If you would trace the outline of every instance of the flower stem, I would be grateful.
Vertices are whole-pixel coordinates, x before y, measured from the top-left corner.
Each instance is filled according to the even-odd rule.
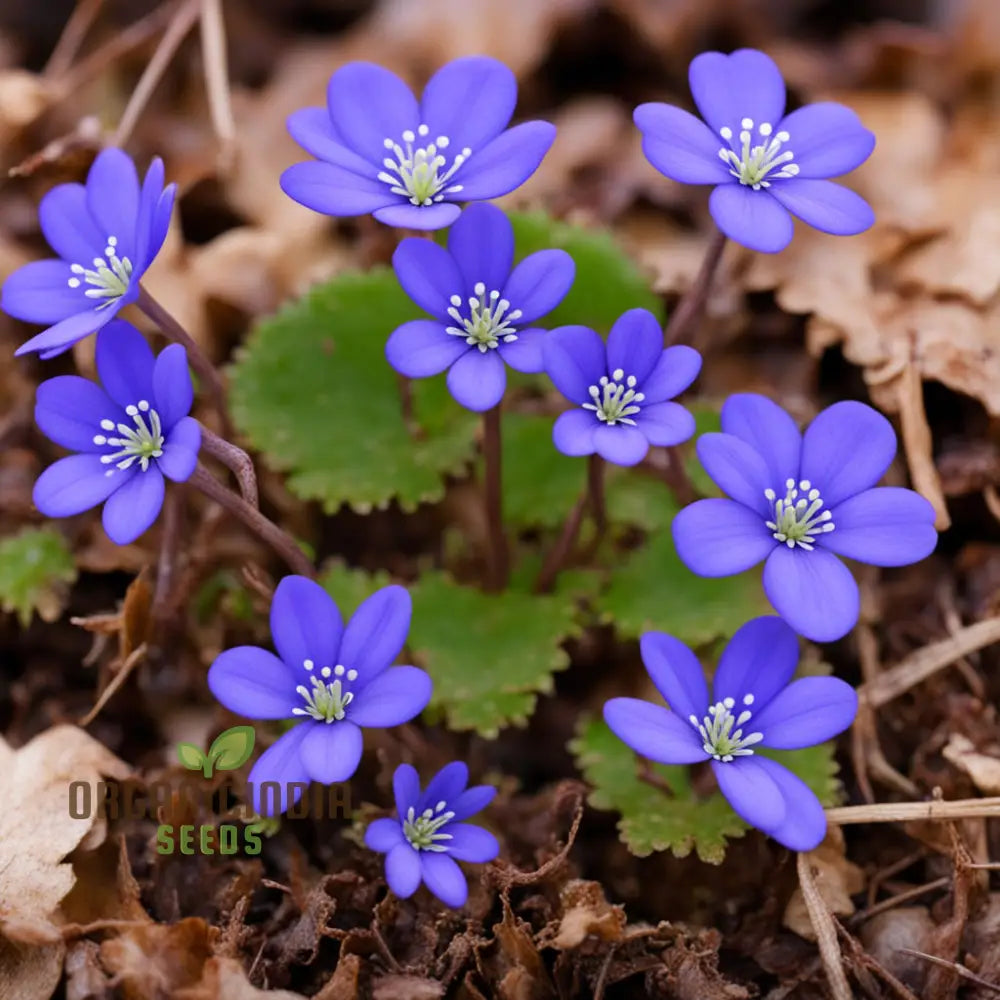
[[[706,303],[714,275],[720,262],[727,238],[720,230],[716,230],[710,242],[701,266],[695,280],[681,298],[674,310],[664,331],[664,346],[685,342],[689,333],[689,327],[695,324],[700,317]]]
[[[172,615],[173,603],[170,599],[173,588],[178,550],[180,546],[181,528],[186,492],[183,484],[176,484],[166,495],[163,507],[163,525],[155,588],[152,605],[154,620],[160,627],[165,627]]]
[[[236,477],[244,500],[255,508],[259,508],[259,493],[256,475],[253,463],[248,453],[201,425],[202,441],[202,450],[222,462]]]
[[[241,497],[224,486],[199,464],[188,481],[207,496],[227,509],[242,521],[247,528],[270,546],[295,573],[314,578],[315,571],[310,561],[290,536]]]
[[[185,347],[189,362],[205,385],[222,420],[223,430],[226,437],[234,436],[226,404],[226,390],[221,377],[206,355],[178,321],[140,284],[136,304],[161,330],[167,337]]]
[[[483,448],[485,467],[485,509],[488,538],[488,566],[487,589],[494,592],[501,591],[506,587],[508,572],[507,547],[503,529],[502,512],[501,403],[483,413]]]
[[[604,460],[596,453],[588,456],[587,489],[591,510],[597,530],[597,539],[602,538],[607,527],[607,518],[604,488]]]
[[[685,466],[680,448],[676,445],[665,449],[666,463],[662,473],[663,479],[681,506],[686,506],[700,498],[700,494],[688,474]]]

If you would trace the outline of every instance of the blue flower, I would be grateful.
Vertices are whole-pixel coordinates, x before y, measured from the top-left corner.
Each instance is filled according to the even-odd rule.
[[[640,642],[641,656],[655,687],[671,708],[632,698],[613,698],[604,705],[604,718],[614,733],[637,753],[660,763],[678,765],[709,761],[720,789],[737,813],[747,822],[793,850],[806,851],[818,846],[826,832],[826,818],[820,801],[804,783],[781,764],[756,752],[763,748],[790,750],[815,746],[849,728],[855,717],[859,700],[852,686],[833,677],[807,677],[791,682],[798,659],[797,635],[778,617],[761,617],[743,624],[723,651],[715,674],[711,698],[699,660],[684,643],[662,632],[645,633]]]
[[[389,226],[428,230],[447,227],[460,215],[457,203],[492,199],[516,189],[536,170],[555,137],[555,126],[543,121],[526,122],[506,131],[517,101],[516,79],[510,69],[492,58],[475,56],[457,59],[442,67],[427,83],[419,104],[407,85],[388,69],[366,62],[351,62],[334,73],[329,82],[326,108],[312,107],[293,112],[287,123],[292,137],[317,160],[293,165],[281,175],[281,188],[294,200],[318,212],[335,216],[372,215]]]
[[[643,150],[650,163],[669,178],[682,183],[716,185],[708,205],[717,225],[727,236],[753,250],[777,253],[793,238],[792,214],[823,232],[848,236],[866,230],[875,222],[871,207],[855,193],[826,179],[852,171],[869,157],[876,140],[850,108],[828,101],[806,106],[785,116],[785,85],[777,66],[766,54],[750,48],[728,54],[706,52],[693,59],[689,69],[690,90],[705,122],[678,108],[660,103],[646,103],[635,109],[634,120],[643,135]]]
[[[122,307],[138,298],[140,280],[157,255],[168,231],[176,185],[165,186],[163,161],[154,158],[140,187],[135,165],[123,151],[112,148],[103,150],[92,163],[85,186],[78,183],[59,184],[44,196],[39,207],[39,219],[43,234],[60,258],[32,262],[12,273],[3,286],[0,307],[11,316],[32,323],[53,324],[18,348],[17,355],[38,351],[43,358],[53,357],[111,321]]]
[[[567,252],[557,249],[541,250],[526,257],[513,270],[514,236],[510,221],[500,209],[486,203],[467,207],[449,232],[447,251],[430,240],[414,238],[403,239],[392,257],[398,280],[411,299],[435,318],[406,322],[392,333],[386,345],[386,357],[394,369],[412,379],[437,374],[448,368],[447,385],[455,399],[470,410],[489,410],[501,400],[507,383],[504,362],[520,372],[542,371],[542,343],[546,331],[530,325],[553,309],[564,298],[573,282],[576,266]]]
[[[696,428],[693,416],[678,403],[668,401],[688,387],[697,376],[703,362],[699,353],[690,347],[679,345],[663,349],[663,332],[655,317],[647,310],[638,308],[625,312],[613,325],[606,344],[594,330],[581,326],[560,327],[548,334],[543,346],[544,369],[559,391],[578,407],[561,414],[552,429],[556,449],[569,456],[583,456],[595,453],[615,464],[630,466],[642,461],[650,445],[672,446],[690,438]]]
[[[44,471],[35,484],[33,495],[35,506],[48,517],[63,517],[77,514],[104,502],[103,525],[109,537],[118,544],[129,544],[146,531],[158,516],[164,497],[164,476],[181,483],[188,479],[196,466],[201,437],[198,421],[188,416],[194,396],[184,347],[171,344],[156,357],[138,330],[118,319],[106,325],[97,335],[96,363],[102,386],[78,376],[59,376],[41,383],[37,392],[35,414],[37,425],[49,439],[78,453],[59,460]]]
[[[281,789],[280,813],[301,796],[302,785],[288,798],[289,784],[313,781],[326,784],[348,780],[358,767],[363,748],[362,729],[389,727],[404,723],[419,714],[430,700],[432,682],[424,671],[413,666],[389,667],[406,642],[412,608],[409,593],[398,585],[383,588],[362,602],[345,628],[337,604],[319,584],[303,576],[284,577],[274,593],[270,614],[271,634],[278,656],[255,646],[240,646],[221,653],[209,669],[207,684],[218,701],[233,712],[252,719],[280,719],[302,721],[279,738],[257,761],[247,779],[253,786],[254,807],[262,816],[271,813],[272,799],[260,789],[264,782],[279,782]]]
[[[495,788],[485,785],[467,788],[468,770],[464,763],[452,762],[436,773],[422,794],[417,772],[409,764],[400,765],[394,774],[393,780],[398,819],[375,819],[365,831],[365,843],[370,849],[386,854],[385,867],[386,880],[397,897],[406,898],[414,893],[422,881],[447,906],[459,908],[466,902],[468,890],[466,880],[455,860],[482,864],[494,859],[499,854],[499,845],[492,833],[463,821],[489,804],[496,792]]]
[[[912,490],[892,487],[874,488],[896,454],[896,437],[888,420],[865,403],[839,401],[817,415],[803,435],[788,414],[765,396],[738,393],[727,400],[721,414],[722,433],[702,434],[697,443],[697,453],[707,473],[731,499],[699,500],[677,513],[672,528],[678,555],[688,568],[701,576],[716,577],[739,573],[766,559],[762,583],[776,611],[799,633],[816,641],[832,641],[845,635],[859,619],[859,592],[853,577],[837,556],[882,567],[902,566],[924,559],[936,547],[935,514],[930,502]]]

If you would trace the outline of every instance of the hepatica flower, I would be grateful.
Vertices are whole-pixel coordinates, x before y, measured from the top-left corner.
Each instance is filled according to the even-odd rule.
[[[606,344],[594,330],[579,325],[556,328],[547,337],[543,346],[544,369],[561,393],[577,406],[556,418],[552,437],[558,450],[573,457],[596,453],[612,463],[627,466],[640,462],[651,445],[672,446],[690,438],[696,428],[693,416],[679,404],[669,401],[695,381],[703,359],[693,348],[681,345],[663,348],[663,333],[655,317],[647,310],[637,308],[625,312],[614,324]]]
[[[763,584],[771,604],[795,630],[814,641],[831,641],[845,635],[856,623],[859,611],[859,588],[838,555],[885,568],[917,562],[933,552],[937,537],[932,504],[912,490],[892,487],[874,488],[896,454],[896,437],[888,420],[869,406],[855,401],[841,401],[820,412],[802,435],[789,415],[765,396],[738,393],[725,401],[721,416],[722,433],[701,435],[696,450],[707,473],[730,499],[699,499],[678,513],[671,526],[679,558],[695,573],[709,578],[739,573],[764,560]]]
[[[499,843],[490,832],[463,821],[488,805],[497,789],[486,785],[467,788],[468,770],[464,763],[454,762],[447,765],[430,780],[425,791],[421,792],[418,774],[411,765],[403,764],[396,769],[393,779],[397,817],[374,820],[365,831],[365,843],[370,849],[386,854],[385,867],[386,880],[397,897],[406,898],[414,893],[422,881],[446,905],[457,909],[465,904],[468,890],[465,878],[456,861],[481,863],[491,861],[499,854]]]
[[[727,236],[753,250],[777,253],[792,240],[792,214],[821,231],[839,235],[853,235],[868,229],[875,220],[870,206],[859,195],[827,179],[853,170],[869,157],[876,140],[851,109],[833,102],[815,103],[785,115],[785,85],[775,62],[758,50],[742,49],[728,55],[707,51],[694,59],[688,69],[691,93],[704,121],[679,108],[659,103],[646,103],[635,109],[634,120],[643,135],[643,150],[650,163],[669,178],[682,183],[715,185],[708,204],[715,222]]]
[[[416,379],[448,370],[447,385],[458,403],[474,411],[488,410],[501,400],[506,386],[505,364],[521,372],[542,371],[542,343],[546,332],[531,325],[563,300],[573,281],[576,266],[567,252],[557,249],[542,250],[525,257],[513,270],[514,238],[511,223],[501,210],[487,203],[467,207],[449,232],[447,250],[426,239],[410,238],[401,241],[392,259],[396,275],[409,297],[434,318],[406,322],[392,333],[386,345],[386,358],[399,373]]]
[[[180,483],[188,479],[196,466],[201,437],[199,423],[188,415],[194,398],[184,347],[172,344],[156,357],[139,331],[124,321],[114,320],[99,332],[96,344],[96,363],[101,385],[78,376],[58,376],[40,384],[36,397],[35,420],[46,437],[78,454],[58,460],[41,474],[33,490],[34,505],[46,516],[63,517],[77,514],[103,502],[103,526],[109,537],[118,544],[129,544],[147,530],[161,511],[165,489],[164,476]]]
[[[555,126],[536,120],[507,129],[517,101],[516,79],[510,69],[492,58],[475,56],[457,59],[440,69],[427,83],[419,103],[405,83],[384,67],[365,62],[351,62],[334,73],[329,82],[326,108],[310,107],[292,113],[287,124],[292,137],[317,160],[293,165],[281,175],[281,188],[294,200],[315,211],[334,216],[370,214],[389,226],[428,230],[449,226],[459,215],[458,203],[495,198],[514,190],[534,172],[554,140]]]
[[[857,713],[858,698],[852,686],[833,677],[809,677],[790,682],[799,657],[796,634],[778,617],[761,617],[747,622],[735,634],[721,655],[710,695],[700,662],[686,645],[663,632],[647,632],[640,641],[642,659],[655,686],[671,709],[634,698],[613,698],[605,704],[604,719],[619,738],[638,753],[660,763],[678,765],[710,761],[719,787],[736,812],[747,822],[793,850],[806,851],[818,845],[825,835],[826,819],[818,798],[801,780],[782,765],[758,752],[764,748],[788,750],[812,747],[848,729]]]
[[[141,278],[158,253],[168,230],[176,185],[165,187],[163,161],[154,158],[140,187],[135,165],[123,151],[112,148],[101,151],[92,164],[85,185],[73,182],[56,186],[43,197],[38,210],[42,232],[59,258],[32,262],[12,273],[3,286],[0,307],[11,316],[30,322],[51,325],[17,349],[17,355],[38,351],[43,358],[53,357],[111,321],[122,307],[137,298]]]
[[[278,782],[281,787],[281,813],[300,797],[301,785],[289,800],[289,783],[314,781],[326,784],[343,781],[354,774],[362,754],[362,728],[396,726],[416,716],[428,704],[432,686],[429,675],[414,666],[389,667],[405,643],[411,616],[409,592],[399,586],[384,587],[363,602],[345,627],[336,603],[320,585],[302,576],[287,576],[279,583],[272,601],[269,623],[277,655],[255,646],[241,646],[223,652],[209,668],[208,685],[219,702],[232,711],[251,719],[282,719],[300,722],[279,738],[258,760],[247,779],[253,784],[254,807],[265,816],[273,800],[260,792],[262,782]]]

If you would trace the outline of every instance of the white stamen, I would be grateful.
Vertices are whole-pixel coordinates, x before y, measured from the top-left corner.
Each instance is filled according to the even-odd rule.
[[[689,716],[689,721],[698,731],[702,738],[704,751],[717,761],[730,762],[736,757],[753,755],[754,751],[750,747],[762,741],[764,737],[761,732],[754,732],[744,735],[743,728],[752,718],[752,713],[748,710],[742,711],[737,718],[733,713],[735,702],[734,698],[728,697],[709,707],[707,715],[701,721],[693,714]],[[742,698],[745,706],[753,703],[753,695],[747,695]]]
[[[118,431],[119,437],[108,437],[104,435],[94,435],[94,444],[118,449],[100,456],[101,463],[107,465],[114,464],[117,469],[126,470],[138,461],[142,472],[147,471],[151,459],[162,457],[165,438],[159,415],[146,400],[141,400],[138,405],[128,405],[125,409],[126,414],[133,419],[134,427],[121,423],[116,425],[111,419],[101,419],[99,427],[105,431]]]
[[[389,185],[391,191],[404,197],[412,204],[418,206],[429,206],[443,201],[446,195],[458,193],[462,186],[448,183],[471,155],[472,150],[467,146],[454,156],[449,167],[447,157],[440,152],[450,146],[449,137],[442,135],[429,142],[430,129],[426,124],[420,124],[416,131],[406,129],[402,134],[402,145],[390,138],[384,139],[383,146],[394,155],[381,161],[385,169],[377,174],[378,179]],[[427,144],[413,148],[418,138]]]
[[[134,266],[128,257],[119,257],[117,252],[118,238],[110,234],[105,241],[104,258],[95,257],[92,262],[93,266],[91,270],[78,263],[71,264],[70,269],[74,276],[67,279],[68,288],[77,289],[83,284],[91,286],[84,291],[84,295],[89,298],[102,300],[95,306],[99,310],[113,305],[128,291]]]
[[[801,480],[796,488],[795,479],[788,479],[785,484],[786,492],[784,498],[778,498],[776,492],[770,488],[765,490],[765,497],[774,510],[773,519],[765,522],[775,539],[793,549],[797,545],[808,552],[813,550],[817,535],[833,531],[835,527],[830,510],[821,510],[823,503],[819,490],[813,487],[809,480]]]
[[[772,123],[762,122],[757,126],[758,142],[754,143],[753,135],[754,121],[748,117],[741,120],[740,145],[738,151],[732,147],[733,131],[728,125],[720,128],[719,133],[726,144],[719,149],[719,157],[728,165],[730,174],[738,179],[740,183],[755,190],[769,187],[773,179],[786,179],[796,176],[799,170],[798,164],[793,163],[794,155],[792,151],[781,147],[791,139],[789,133],[783,129],[774,134]]]
[[[636,421],[631,418],[640,411],[645,395],[641,392],[636,391],[637,381],[635,376],[629,375],[626,379],[624,369],[618,368],[612,372],[612,377],[602,376],[597,385],[591,385],[588,390],[592,402],[583,404],[584,408],[594,411],[599,420],[613,426],[617,423],[634,426]]]
[[[498,290],[487,291],[485,283],[477,282],[474,286],[475,297],[467,298],[468,317],[461,313],[462,299],[457,294],[450,297],[451,307],[446,311],[456,325],[445,328],[449,335],[462,337],[468,345],[477,347],[481,353],[497,348],[501,341],[509,343],[517,340],[516,329],[512,324],[522,316],[521,310],[510,309],[511,304],[508,300],[501,298]]]

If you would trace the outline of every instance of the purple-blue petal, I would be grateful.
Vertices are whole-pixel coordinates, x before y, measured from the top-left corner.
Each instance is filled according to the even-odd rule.
[[[826,815],[818,798],[802,780],[781,764],[763,756],[754,756],[757,768],[763,770],[778,789],[785,803],[785,815],[781,822],[767,831],[772,838],[791,850],[803,852],[811,850],[819,845],[825,837],[827,826]]]
[[[85,311],[70,316],[29,339],[15,351],[15,356],[36,352],[45,360],[62,353],[78,341],[98,330],[112,319],[117,311],[116,306],[99,312],[95,310]]]
[[[105,452],[107,447],[94,443],[94,437],[102,433],[99,424],[102,419],[114,419],[116,423],[126,417],[120,409],[96,383],[78,376],[57,376],[40,384],[37,391],[34,415],[40,430],[55,443],[78,452]]]
[[[272,640],[279,655],[295,676],[297,671],[303,682],[307,674],[302,665],[306,659],[312,660],[316,668],[337,665],[343,625],[339,609],[333,599],[318,583],[303,576],[291,575],[280,580],[273,597],[270,612],[270,625]]]
[[[390,191],[389,185],[372,177],[365,177],[343,167],[322,161],[307,161],[290,166],[281,174],[279,182],[282,189],[293,200],[319,213],[334,216],[348,216],[363,215],[393,204],[399,197]]]
[[[149,234],[145,242],[145,248],[141,267],[136,267],[140,274],[150,265],[162,246],[168,232],[177,189],[176,184],[169,184],[159,197],[152,212]],[[132,277],[132,288],[136,285],[138,279],[135,270]],[[158,161],[154,161],[154,166],[149,167],[151,174]]]
[[[647,309],[635,308],[626,311],[616,320],[609,334],[606,347],[607,366],[609,373],[622,368],[625,377],[634,376],[644,392],[644,383],[663,354],[663,332],[655,316]]]
[[[87,202],[90,213],[101,228],[103,238],[116,237],[118,242],[118,256],[135,259],[139,248],[134,245],[140,206],[140,185],[135,165],[131,158],[120,149],[112,147],[102,150],[95,159],[89,171],[86,183]]]
[[[81,183],[66,183],[52,188],[41,200],[39,207],[39,223],[46,240],[55,252],[66,261],[91,267],[93,257],[103,254],[107,233],[102,233],[87,204],[87,191]]]
[[[748,824],[768,833],[779,826],[785,820],[788,808],[780,789],[766,767],[762,767],[759,762],[764,758],[755,755],[739,757],[729,762],[712,761],[712,768],[721,791],[736,813]]]
[[[812,676],[794,681],[777,694],[766,706],[760,708],[756,705],[751,728],[764,734],[763,746],[789,750],[814,746],[832,738],[847,729],[852,724],[857,713],[858,697],[854,688],[839,678]]]
[[[445,136],[450,140],[447,151],[456,153],[466,146],[475,151],[501,133],[511,119],[517,100],[517,86],[514,74],[507,66],[495,59],[483,56],[469,56],[453,60],[437,71],[427,83],[420,100],[420,120],[429,127],[429,139]]]
[[[506,387],[506,369],[498,350],[492,349],[484,352],[474,349],[466,352],[448,370],[447,385],[450,392],[459,404],[475,412],[485,411],[498,404],[502,398]]]
[[[835,403],[818,414],[806,430],[803,437],[800,479],[809,481],[814,489],[819,489],[825,508],[832,509],[847,499],[874,486],[885,473],[896,454],[896,436],[889,421],[871,406],[855,401],[848,400]]]
[[[772,197],[769,190],[755,191],[750,187],[737,183],[716,187],[709,197],[709,210],[718,227],[728,237],[751,250],[767,253],[780,252],[790,243],[793,233],[793,225],[791,217],[785,207]]]
[[[764,460],[769,470],[773,488],[777,493],[790,477],[798,481],[802,443],[802,435],[790,415],[767,397],[751,393],[741,393],[729,396],[721,409],[721,427],[723,432],[734,435],[753,447]]]
[[[594,431],[593,440],[596,452],[607,461],[622,466],[632,466],[638,464],[648,452],[649,442],[643,432],[636,427],[619,424],[612,426],[600,422]]]
[[[91,508],[102,502],[135,474],[134,469],[123,472],[116,469],[111,477],[106,475],[109,467],[95,454],[79,454],[60,459],[44,470],[34,484],[33,493],[33,503],[40,512],[49,517],[63,517],[75,515]]]
[[[343,168],[362,176],[374,176],[375,171],[371,162],[360,156],[343,143],[341,136],[335,130],[325,107],[307,107],[293,112],[288,118],[286,124],[289,132],[295,141],[307,152],[316,158]]]
[[[193,417],[183,417],[173,428],[167,436],[163,448],[163,454],[156,460],[156,464],[166,477],[176,482],[187,482],[196,467],[201,440],[201,427]]]
[[[459,217],[461,210],[458,205],[447,202],[438,203],[428,206],[416,206],[406,201],[399,201],[385,207],[376,209],[372,214],[376,220],[388,226],[427,231],[442,229],[451,225]]]
[[[392,663],[399,654],[407,638],[412,612],[412,602],[407,589],[397,585],[390,585],[379,590],[364,600],[354,613],[344,631],[340,645],[339,662],[349,669],[357,669],[359,676],[355,690],[370,683]]]
[[[68,282],[73,276],[68,263],[57,258],[30,262],[12,273],[3,284],[0,308],[9,315],[28,322],[43,323],[54,323],[81,311],[89,311],[92,307],[91,301],[86,298],[81,287],[70,288]]]
[[[491,199],[508,193],[518,187],[533,174],[555,139],[556,128],[548,122],[534,121],[520,124],[504,132],[471,156],[455,175],[455,181],[463,186],[457,196],[464,200]]]
[[[866,231],[874,224],[875,218],[873,209],[860,195],[841,185],[827,180],[798,179],[774,183],[768,192],[780,205],[809,225],[823,232],[835,235],[855,235]]]
[[[417,130],[419,114],[418,104],[410,89],[398,76],[381,66],[366,62],[352,62],[338,69],[328,83],[327,102],[331,121],[337,132],[351,149],[373,164],[380,164],[386,155],[384,140],[389,139],[401,144],[403,132],[408,129]]]
[[[538,373],[544,370],[543,344],[548,332],[541,329],[518,330],[515,341],[507,343],[501,342],[498,349],[504,362],[510,367],[517,371],[525,373]]]
[[[385,865],[385,873],[386,881],[394,894],[401,898],[407,898],[413,894],[420,885],[421,875],[420,854],[408,842],[404,841],[389,851],[386,856]]]
[[[380,853],[387,853],[398,845],[405,843],[405,841],[400,822],[389,818],[382,818],[372,821],[366,828],[364,836],[365,845],[370,849]]]
[[[479,812],[491,803],[496,795],[498,789],[489,785],[480,785],[469,788],[447,802],[448,808],[454,815],[454,820],[458,822]]]
[[[798,547],[790,549],[784,544],[776,546],[766,561],[763,576],[763,585],[768,598],[777,612],[800,634],[817,642],[833,641],[846,635],[856,624],[859,612],[859,593],[857,585],[848,569],[835,555],[820,548],[808,552]]]
[[[362,755],[363,747],[362,729],[349,720],[345,719],[331,723],[324,723],[308,721],[302,724],[309,728],[300,746],[300,754],[310,779],[322,784],[330,784],[348,780],[356,771]]]
[[[640,640],[640,650],[643,662],[655,687],[673,711],[686,722],[692,714],[700,719],[704,715],[708,705],[709,693],[702,665],[692,651],[683,642],[663,632],[654,631],[645,633]]]
[[[572,458],[595,454],[594,435],[600,424],[593,412],[578,407],[560,414],[553,426],[553,443],[560,452]]]
[[[348,710],[348,718],[358,726],[379,728],[399,725],[412,719],[424,709],[430,700],[432,689],[431,679],[425,671],[413,666],[398,666],[386,670],[364,686],[356,695]]]
[[[718,184],[734,181],[727,166],[718,155],[725,144],[719,135],[707,127],[704,122],[688,112],[674,106],[661,103],[645,103],[634,110],[633,118],[643,137],[642,148],[647,160],[661,173],[677,182],[691,184]]]
[[[439,320],[414,320],[403,324],[394,330],[387,342],[385,351],[387,361],[399,373],[411,378],[420,378],[438,374],[449,367],[470,350],[464,338],[448,334]]]
[[[292,709],[302,703],[295,691],[295,682],[290,671],[280,659],[266,650],[252,646],[240,646],[223,651],[208,668],[207,685],[218,702],[234,713],[252,719],[288,719],[293,717]]]
[[[472,288],[471,283],[466,289],[454,255],[430,240],[412,237],[402,240],[393,254],[392,263],[397,279],[405,292],[418,306],[447,325],[455,325],[448,315],[451,296],[458,294],[463,298],[462,307],[467,308],[465,301]]]
[[[562,249],[547,249],[532,254],[523,259],[512,272],[503,289],[503,297],[511,303],[512,309],[520,310],[521,315],[515,322],[515,326],[531,323],[551,312],[565,297],[573,283],[575,274],[575,264],[572,257]]]
[[[761,515],[766,520],[774,518],[774,507],[765,497],[765,491],[774,488],[773,478],[759,452],[740,438],[728,433],[707,433],[700,436],[696,444],[696,449],[700,462],[709,476],[726,495]],[[779,490],[779,494],[784,497],[784,492]]]
[[[193,386],[188,366],[186,349],[180,344],[170,344],[156,358],[153,371],[153,388],[154,406],[165,430],[170,430],[176,423],[189,414],[193,403]]]
[[[867,159],[875,146],[875,135],[864,126],[856,113],[850,108],[835,102],[819,102],[798,109],[790,114],[781,122],[780,129],[788,132],[790,137],[785,147],[793,151],[799,178],[825,178],[839,176],[854,169]]]
[[[820,535],[817,541],[822,547],[843,556],[873,565],[887,567],[903,566],[922,560],[933,551],[937,543],[937,533],[934,526],[935,514],[933,506],[919,494],[911,490],[894,487],[884,487],[864,491],[839,504],[833,511],[834,531]]]
[[[450,835],[452,840],[440,842],[447,846],[447,853],[457,860],[472,863],[484,863],[494,860],[499,854],[500,846],[495,836],[481,827],[471,824],[451,822],[441,831]]]
[[[696,429],[694,417],[681,404],[670,401],[648,405],[644,405],[639,413],[633,416],[638,428],[652,445],[670,447],[686,441],[692,437]]]
[[[452,266],[461,276],[461,280],[451,286],[451,294],[457,293],[466,298],[472,295],[475,285],[481,281],[485,286],[487,294],[493,291],[502,292],[510,274],[514,257],[514,239],[513,228],[505,213],[495,206],[483,203],[471,205],[463,211],[449,231],[447,252],[452,260]],[[463,310],[468,307],[463,302]],[[520,307],[515,303],[513,308]]]
[[[418,814],[429,808],[434,809],[438,802],[444,801],[448,806],[461,795],[467,787],[469,775],[467,765],[461,761],[454,761],[446,765],[431,778],[426,789],[420,797],[415,806],[415,810]]]
[[[156,156],[151,163],[145,175],[139,195],[138,213],[134,225],[136,255],[133,259],[132,283],[136,282],[158,251],[166,234],[176,186],[172,185],[164,191],[165,168],[162,160]],[[164,211],[168,217],[163,219]]]
[[[419,853],[422,878],[425,885],[439,900],[449,907],[461,908],[467,900],[468,890],[465,878],[456,862],[446,853],[423,851]]]
[[[408,809],[412,806],[416,808],[421,794],[419,776],[416,770],[410,765],[405,763],[398,766],[393,775],[393,783],[394,797],[398,816],[400,821],[404,820]]]
[[[155,360],[153,352],[145,338],[133,325],[121,320],[113,320],[99,332],[96,343],[96,365],[103,387],[111,398],[123,408],[143,400],[151,401],[155,398],[153,379]]]
[[[664,401],[673,398],[688,388],[697,377],[702,367],[702,358],[698,351],[685,345],[674,345],[662,351],[655,365],[642,384],[642,390],[646,398],[647,405]]]
[[[155,521],[161,510],[165,493],[164,476],[154,462],[145,472],[141,471],[120,485],[109,497],[105,503],[102,514],[102,521],[105,532],[112,541],[120,545],[130,544],[143,534]]]
[[[658,705],[632,698],[613,698],[604,705],[604,719],[618,738],[636,752],[653,761],[668,764],[688,764],[706,760],[708,756],[696,731],[689,721]],[[701,708],[702,715],[705,709],[704,704]]]
[[[262,816],[271,816],[283,813],[293,804],[298,801],[310,780],[300,753],[301,744],[310,731],[310,726],[305,723],[296,726],[284,734],[262,754],[251,770],[247,779],[252,788],[251,802],[255,811]],[[273,787],[263,788],[265,783],[273,783]]]
[[[546,373],[560,392],[569,400],[580,405],[591,402],[589,387],[598,383],[600,378],[608,374],[604,341],[595,331],[587,327],[574,325],[556,328],[549,333],[543,345],[543,360]]]
[[[678,512],[672,523],[672,532],[678,556],[691,571],[706,577],[722,577],[743,572],[766,558],[777,544],[758,513],[733,500],[712,498],[697,501]]]
[[[755,130],[762,122],[776,127],[782,118],[785,104],[785,86],[779,69],[772,59],[762,52],[752,49],[739,49],[728,55],[717,52],[705,52],[695,58],[689,66],[689,82],[693,98],[701,114],[715,134],[723,127],[729,127],[737,137],[742,119],[749,118],[753,121]]]
[[[798,636],[782,618],[774,616],[763,616],[748,621],[737,630],[721,654],[713,681],[713,701],[720,701],[730,696],[739,704],[747,693],[754,695],[753,710],[754,719],[789,682],[794,674],[799,660]]]

